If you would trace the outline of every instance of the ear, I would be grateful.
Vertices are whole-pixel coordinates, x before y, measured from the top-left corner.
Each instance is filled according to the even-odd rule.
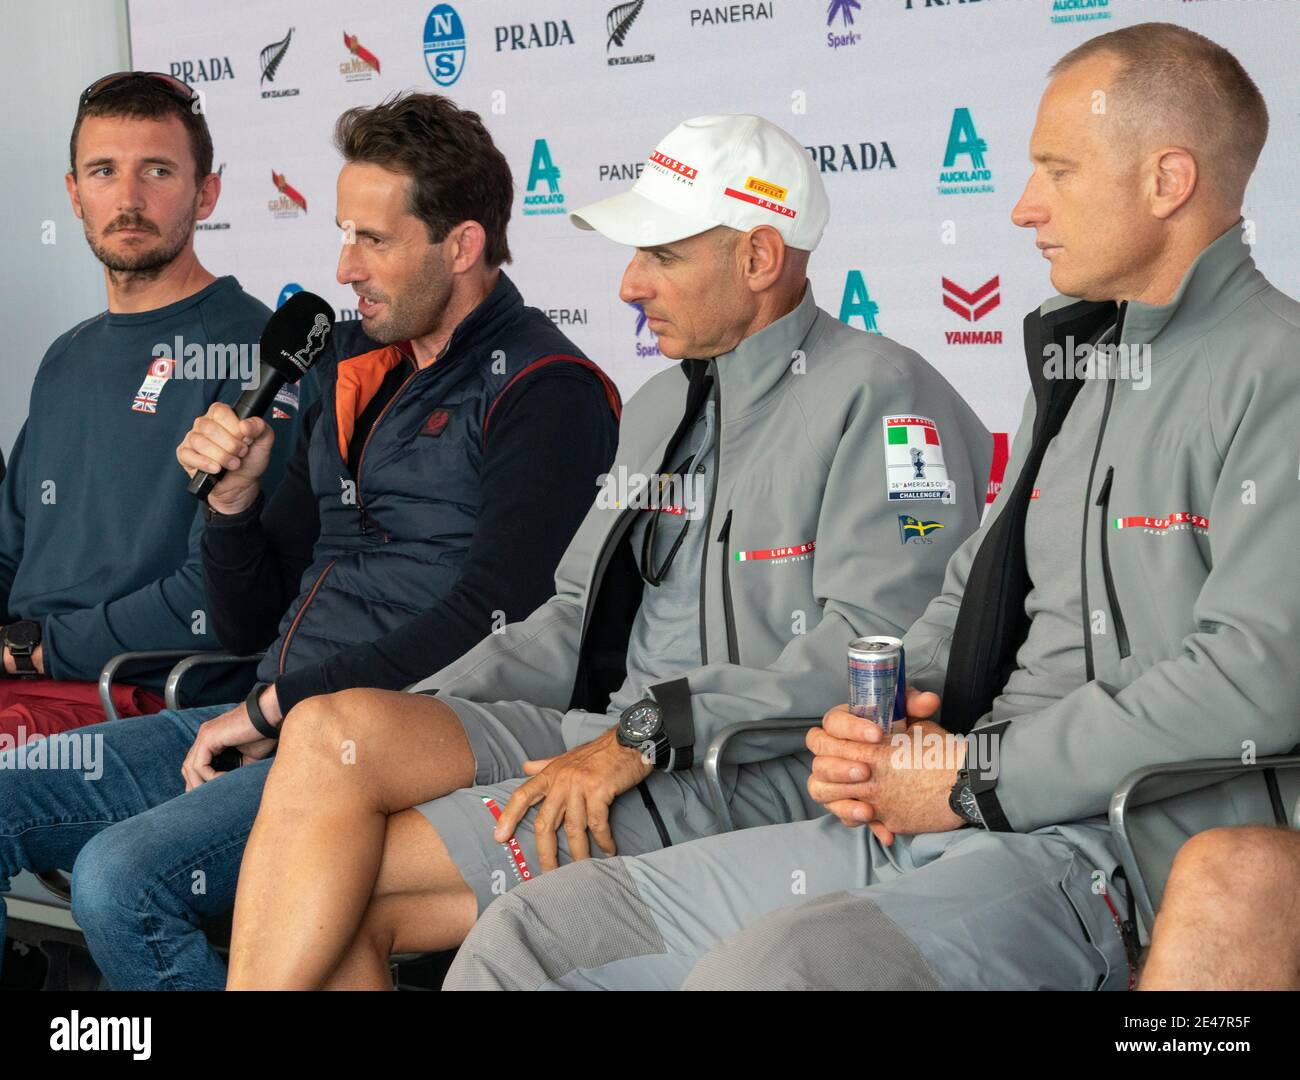
[[[757,227],[742,237],[739,243],[739,253],[742,261],[741,267],[747,287],[753,292],[758,293],[766,290],[781,277],[785,262],[785,244],[780,234],[770,226],[763,225]]]
[[[65,186],[68,193],[75,216],[80,220],[83,219],[83,211],[76,183],[75,177],[73,172],[69,171],[65,176]]]
[[[450,270],[454,273],[465,273],[479,263],[482,258],[486,243],[486,234],[480,223],[470,220],[459,224],[452,229],[448,237],[451,260]]]
[[[1196,160],[1190,152],[1180,147],[1166,147],[1154,153],[1152,171],[1153,187],[1150,200],[1151,213],[1160,220],[1168,219],[1191,197],[1196,188],[1199,176]]]
[[[196,220],[206,220],[213,212],[218,201],[221,190],[221,177],[216,173],[210,173],[199,185],[197,196]]]

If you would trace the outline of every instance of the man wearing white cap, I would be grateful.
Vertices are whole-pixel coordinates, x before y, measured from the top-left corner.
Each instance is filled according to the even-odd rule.
[[[231,948],[230,987],[387,986],[389,954],[453,948],[492,899],[556,865],[597,855],[645,853],[721,831],[702,767],[710,741],[737,722],[763,720],[771,726],[732,740],[720,775],[736,827],[802,820],[824,811],[808,794],[803,728],[844,697],[847,644],[862,634],[901,634],[939,590],[946,560],[979,523],[991,454],[989,433],[951,387],[920,356],[885,338],[854,330],[816,307],[805,271],[829,217],[821,178],[796,140],[758,116],[712,116],[686,121],[657,145],[632,190],[578,211],[574,223],[636,248],[622,280],[620,298],[642,307],[665,355],[682,361],[654,375],[624,408],[617,460],[556,572],[556,594],[523,622],[485,630],[481,644],[404,695],[361,690],[311,699],[289,715],[242,866]],[[641,952],[635,927],[623,945]]]

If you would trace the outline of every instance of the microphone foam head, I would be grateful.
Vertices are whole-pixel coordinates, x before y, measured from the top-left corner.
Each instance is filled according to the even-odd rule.
[[[276,370],[289,383],[297,382],[310,368],[324,349],[332,332],[333,310],[325,300],[313,293],[302,291],[290,297],[270,318],[261,335],[260,352],[262,362]]]

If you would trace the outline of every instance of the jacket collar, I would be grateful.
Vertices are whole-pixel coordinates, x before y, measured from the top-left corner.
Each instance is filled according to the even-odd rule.
[[[492,342],[523,307],[523,297],[502,269],[491,292],[457,326],[438,357],[438,361],[455,360],[464,354],[476,351]]]
[[[1268,282],[1255,266],[1249,247],[1241,237],[1241,219],[1201,251],[1186,272],[1173,298],[1165,305],[1154,305],[1133,301],[1127,303],[1120,341],[1124,344],[1151,344],[1158,347],[1152,358],[1156,362],[1180,346],[1201,336],[1223,317],[1261,290],[1268,288]],[[1059,295],[1044,303],[1037,313],[1046,328],[1091,312],[1100,305]]]
[[[720,416],[728,421],[739,418],[756,408],[790,371],[796,350],[804,346],[818,314],[811,283],[807,282],[800,303],[789,313],[745,339],[734,349],[708,361],[709,370],[718,385]],[[685,365],[703,363],[695,359],[683,362],[683,369],[689,372]]]
[[[1160,348],[1154,359],[1167,355],[1175,348],[1202,335],[1224,316],[1269,284],[1256,267],[1247,244],[1242,240],[1240,220],[1201,251],[1184,276],[1174,297],[1165,305],[1151,305],[1133,301],[1127,305],[1121,340],[1124,344],[1158,344]]]

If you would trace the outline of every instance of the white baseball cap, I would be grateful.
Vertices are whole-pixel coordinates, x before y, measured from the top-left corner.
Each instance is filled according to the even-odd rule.
[[[775,228],[789,247],[811,251],[817,247],[829,216],[829,202],[818,170],[803,147],[784,130],[758,116],[741,114],[697,117],[684,122],[657,143],[633,188],[570,213],[570,219],[580,228],[594,230],[619,243],[643,248],[670,243],[724,225],[744,232],[764,224]]]

